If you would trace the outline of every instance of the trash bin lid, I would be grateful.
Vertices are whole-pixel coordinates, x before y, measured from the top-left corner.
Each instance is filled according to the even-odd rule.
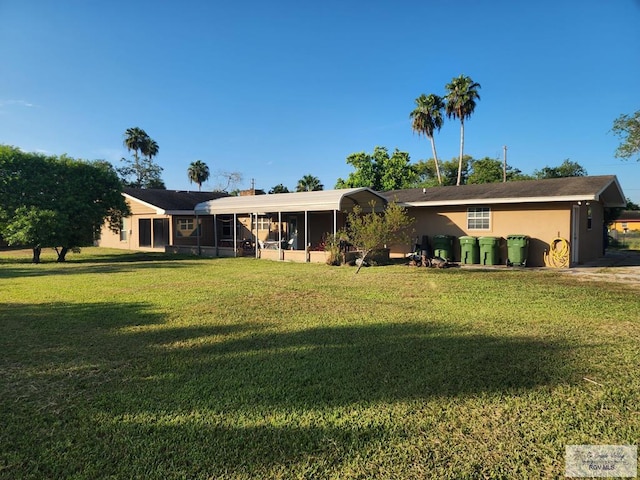
[[[529,238],[529,236],[528,235],[518,234],[512,234],[507,236],[507,239],[519,239],[524,240]]]

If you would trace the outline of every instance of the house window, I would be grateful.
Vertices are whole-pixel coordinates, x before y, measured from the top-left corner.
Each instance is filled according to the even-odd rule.
[[[128,235],[128,222],[126,218],[122,218],[120,224],[120,231],[119,233],[120,237],[120,241],[124,242],[127,241]]]
[[[467,209],[467,230],[490,230],[490,208],[486,207],[472,207]]]
[[[260,230],[265,230],[269,231],[271,226],[271,218],[266,216],[258,216],[257,219],[257,229]]]
[[[588,206],[587,209],[587,229],[590,230],[591,230],[592,226],[592,210],[591,206]]]
[[[198,231],[194,218],[178,218],[176,221],[176,235],[179,237],[194,237],[198,235]]]

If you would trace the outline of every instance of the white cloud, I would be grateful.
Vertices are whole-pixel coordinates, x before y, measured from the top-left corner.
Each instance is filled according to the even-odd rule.
[[[22,100],[0,100],[0,107],[11,106],[20,106],[30,108],[35,106],[33,103]]]

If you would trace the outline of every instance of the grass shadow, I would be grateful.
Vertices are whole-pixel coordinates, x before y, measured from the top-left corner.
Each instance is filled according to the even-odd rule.
[[[134,478],[224,477],[241,472],[255,478],[275,468],[299,465],[305,477],[314,477],[314,467],[326,472],[386,441],[389,426],[305,422],[304,413],[346,408],[368,408],[396,402],[427,400],[434,397],[457,398],[492,392],[514,392],[565,382],[572,369],[566,345],[533,338],[472,335],[441,324],[408,323],[312,328],[285,332],[277,325],[251,323],[225,324],[218,322],[184,327],[165,324],[165,318],[143,303],[100,303],[94,304],[0,305],[0,324],[3,332],[0,383],[6,428],[0,438],[5,472],[53,478],[116,476]],[[287,420],[271,422],[266,419],[274,412],[287,412]]]

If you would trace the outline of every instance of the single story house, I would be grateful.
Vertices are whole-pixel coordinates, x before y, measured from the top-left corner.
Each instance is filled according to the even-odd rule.
[[[197,246],[199,240],[213,239],[213,231],[204,227],[199,230],[194,211],[195,206],[199,203],[227,196],[227,194],[219,192],[201,192],[152,189],[125,188],[123,194],[130,208],[131,216],[123,218],[120,231],[115,233],[109,229],[107,225],[103,225],[97,246],[132,250],[165,251],[167,247],[180,246]]]
[[[581,264],[602,256],[606,247],[605,209],[625,207],[626,200],[616,176],[589,176],[497,183],[410,189],[385,192],[387,200],[397,202],[407,208],[411,216],[415,218],[415,229],[418,236],[426,235],[430,238],[437,235],[486,237],[499,238],[499,261],[505,263],[508,257],[506,239],[510,235],[525,235],[529,237],[527,266],[544,266],[544,256],[554,238],[562,238],[570,243],[570,265]],[[460,247],[458,243],[453,248],[455,260],[460,260]]]
[[[358,188],[264,195],[229,196],[225,194],[126,189],[125,194],[132,208],[132,215],[124,221],[120,235],[115,235],[103,229],[102,246],[135,249],[159,249],[188,252],[210,256],[254,255],[263,258],[309,262],[324,261],[324,242],[328,234],[335,233],[345,225],[347,214],[357,205],[367,211],[381,211],[388,202],[394,201],[406,207],[415,221],[416,244],[443,234],[454,238],[452,261],[460,260],[459,236],[492,237],[499,246],[499,262],[506,262],[508,255],[506,238],[512,235],[525,235],[529,237],[527,265],[543,267],[545,254],[556,239],[566,240],[570,247],[570,265],[577,265],[603,256],[607,243],[606,213],[608,209],[626,207],[626,200],[616,176],[605,175],[470,185],[407,189],[381,193],[367,188]],[[413,249],[413,245],[391,245],[391,256],[403,256]]]
[[[638,232],[640,231],[640,210],[624,210],[616,220],[612,224],[610,228],[611,232],[615,231],[619,233]]]

